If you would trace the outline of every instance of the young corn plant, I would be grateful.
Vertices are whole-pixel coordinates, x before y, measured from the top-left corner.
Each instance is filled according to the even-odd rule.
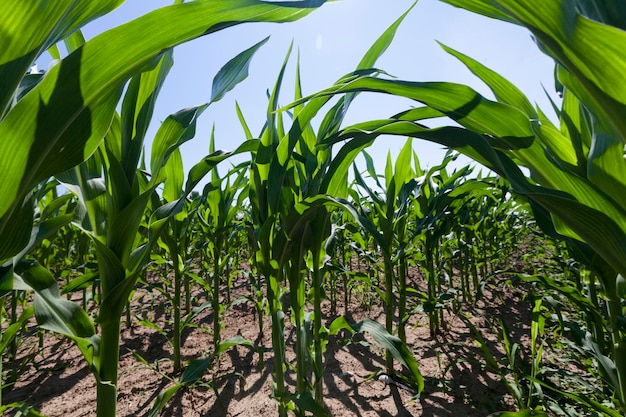
[[[422,305],[429,318],[430,333],[432,337],[446,326],[444,318],[444,310],[456,296],[457,290],[454,286],[453,279],[456,275],[452,259],[446,259],[447,253],[457,258],[457,267],[463,299],[470,299],[470,283],[473,282],[474,290],[478,288],[477,280],[476,261],[472,254],[474,249],[472,243],[463,239],[462,234],[472,213],[478,211],[472,202],[492,192],[488,183],[467,179],[473,170],[468,165],[449,174],[448,166],[457,156],[453,153],[449,152],[441,163],[425,171],[422,176],[416,179],[418,185],[414,197],[414,217],[410,239],[415,241],[415,245],[421,253],[418,263],[425,274],[427,289]],[[451,236],[456,236],[456,239],[450,239]]]
[[[243,200],[247,195],[246,165],[232,169],[225,178],[220,178],[216,169],[212,171],[212,178],[210,183],[205,186],[200,209],[197,214],[202,237],[207,241],[203,249],[208,264],[212,263],[207,270],[212,271],[211,294],[211,303],[213,310],[213,343],[214,351],[217,351],[221,342],[222,317],[225,309],[224,304],[221,299],[220,291],[223,283],[229,284],[227,273],[228,265],[234,258],[232,250],[227,250],[231,246],[231,240],[236,230],[236,218],[240,213]],[[233,175],[235,180],[230,180]]]
[[[349,154],[330,159],[330,150],[316,147],[324,137],[337,130],[354,95],[344,97],[325,115],[317,132],[311,127],[311,120],[329,100],[325,98],[311,101],[305,107],[297,102],[293,105],[293,123],[287,132],[283,126],[283,112],[277,113],[278,95],[286,64],[286,59],[270,97],[267,121],[261,135],[261,143],[254,155],[250,171],[250,197],[256,247],[256,263],[266,282],[267,298],[272,324],[272,341],[274,352],[274,394],[279,402],[279,415],[285,416],[289,408],[295,409],[297,415],[303,415],[307,410],[319,415],[328,414],[323,405],[323,355],[327,331],[323,328],[321,306],[322,299],[324,246],[331,233],[329,207],[345,208],[353,215],[359,217],[354,208],[347,203],[328,196],[330,188],[347,190],[347,171],[361,148],[356,148]],[[291,318],[296,334],[296,394],[289,393],[285,381],[285,350],[283,297],[289,288]],[[404,16],[402,16],[379,39],[359,64],[358,71],[372,66],[388,45]],[[306,276],[311,273],[310,291],[313,308],[311,324],[305,309],[308,300]],[[422,381],[412,356],[405,363],[412,360],[410,369],[415,380]],[[299,71],[297,71],[296,100],[301,98]],[[253,137],[240,113],[247,137]],[[315,378],[311,382],[309,365]]]
[[[363,216],[370,215],[377,230],[372,234],[382,253],[384,269],[385,285],[383,304],[385,310],[386,330],[391,334],[397,331],[402,342],[406,343],[405,327],[406,305],[406,289],[407,272],[406,241],[409,234],[408,225],[408,219],[412,212],[413,195],[418,185],[414,178],[423,174],[418,161],[414,154],[411,141],[409,138],[397,157],[394,166],[389,153],[385,173],[385,186],[380,194],[374,191],[362,177],[355,167],[355,182],[365,190],[373,205],[373,210]],[[368,169],[371,177],[381,187],[368,154],[364,153],[368,162]],[[387,352],[386,359],[387,373],[393,374],[393,357]],[[394,290],[397,286],[399,301],[395,300]],[[397,315],[398,321],[394,330],[394,319]],[[396,276],[395,270],[399,271],[400,277]],[[413,168],[412,161],[416,161]]]
[[[181,368],[181,335],[184,326],[183,315],[189,316],[191,311],[190,280],[188,273],[191,263],[194,259],[195,252],[189,250],[194,248],[189,240],[192,236],[190,232],[191,224],[196,208],[191,206],[191,202],[187,201],[178,213],[169,219],[169,223],[160,236],[162,246],[165,250],[164,262],[171,260],[171,269],[173,273],[173,292],[171,300],[173,324],[171,343],[172,341],[174,371],[179,372]],[[182,159],[178,149],[170,157],[170,161],[166,166],[166,170],[170,171],[163,191],[164,204],[177,201],[183,194],[182,184],[184,176],[175,175],[182,170]],[[166,274],[169,268],[165,268]],[[183,313],[183,303],[185,308]]]
[[[302,203],[310,195],[315,196],[320,185],[311,178],[328,164],[328,153],[315,151],[314,146],[316,138],[309,125],[311,119],[322,105],[308,113],[299,107],[294,113],[294,124],[289,133],[285,133],[282,113],[276,114],[278,95],[287,62],[286,58],[270,98],[267,123],[261,135],[261,145],[253,157],[250,169],[250,198],[254,231],[257,268],[266,281],[266,296],[272,324],[272,343],[274,354],[274,394],[279,402],[279,415],[286,415],[288,409],[295,409],[297,415],[304,415],[306,409],[318,415],[328,415],[323,405],[322,390],[323,366],[322,362],[323,344],[321,319],[322,279],[321,262],[324,256],[323,243],[330,233],[327,209],[322,205],[310,208]],[[289,394],[284,377],[286,371],[283,298],[288,288],[291,307],[291,319],[296,332],[296,395]],[[307,300],[306,281],[307,262],[310,266],[313,310],[312,337],[309,330],[310,325],[305,308]],[[315,381],[310,382],[308,364],[313,366]],[[252,137],[242,117],[241,117],[247,136]],[[300,89],[298,76],[295,90],[299,96]],[[310,391],[310,386],[315,386],[315,399]],[[314,354],[308,350],[312,341]]]

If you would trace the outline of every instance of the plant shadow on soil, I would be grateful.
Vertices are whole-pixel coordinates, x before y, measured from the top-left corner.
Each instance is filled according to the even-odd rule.
[[[413,393],[399,386],[386,384],[369,376],[385,369],[384,355],[367,335],[356,335],[346,344],[347,334],[331,337],[325,353],[324,398],[326,406],[332,416],[399,417],[486,416],[492,412],[511,409],[512,401],[499,377],[485,368],[480,349],[473,343],[473,334],[464,321],[452,312],[446,312],[446,328],[431,338],[424,313],[416,315],[407,328],[408,345],[415,355],[425,380],[425,390],[418,399],[413,399]],[[258,318],[251,303],[241,303],[227,310],[223,322],[223,340],[240,334],[263,349],[263,367],[257,351],[241,346],[231,348],[222,355],[205,374],[200,385],[179,389],[167,404],[161,415],[188,417],[205,416],[272,417],[277,415],[277,402],[271,398],[273,362],[269,322],[264,325],[265,335],[259,335]],[[20,375],[12,390],[4,393],[4,402],[24,401],[49,417],[59,416],[72,417],[95,415],[95,381],[79,352],[71,343],[46,334],[44,355],[38,355],[27,371]],[[118,416],[148,416],[157,395],[172,384],[162,375],[176,379],[171,362],[171,348],[164,336],[135,322],[131,328],[122,331],[118,411]],[[472,316],[472,322],[482,333],[496,358],[502,358],[497,331],[484,317],[501,317],[506,321],[513,339],[519,341],[527,337],[530,313],[527,303],[522,303],[523,289],[508,288],[500,295],[486,294],[485,299],[464,311]],[[212,312],[208,309],[194,320],[196,327],[186,328],[183,334],[184,345],[182,355],[185,361],[205,356],[210,350],[212,335],[202,327],[211,327]],[[335,305],[335,311],[348,311],[348,322],[358,322],[367,317],[384,322],[381,306],[364,307],[354,296],[351,306]],[[151,318],[167,329],[169,318],[167,303],[157,297],[156,312]],[[287,361],[294,362],[292,329],[287,321]],[[250,291],[246,282],[236,282],[231,289],[233,299]],[[326,326],[334,319],[329,302],[324,305]],[[293,370],[287,368],[286,379],[289,390],[295,386]],[[148,300],[140,288],[135,295],[135,301]],[[136,306],[135,317],[141,318],[142,308]],[[140,355],[149,365],[140,362],[133,352]]]

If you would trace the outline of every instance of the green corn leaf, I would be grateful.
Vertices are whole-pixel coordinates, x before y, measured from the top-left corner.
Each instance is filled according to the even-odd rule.
[[[118,215],[109,220],[107,227],[107,245],[116,255],[123,265],[127,265],[129,256],[134,245],[136,236],[141,222],[143,219],[145,209],[154,190],[148,190],[139,195],[125,206]]]
[[[613,219],[604,213],[577,202],[558,193],[542,190],[537,192],[522,192],[546,208],[555,216],[565,223],[561,225],[557,224],[557,229],[561,234],[581,240],[588,244],[617,271],[621,273],[626,272],[626,246],[624,245],[626,234],[620,226]],[[611,289],[613,285],[603,281],[606,290]],[[575,235],[569,233],[570,229]]]
[[[93,364],[93,354],[97,349],[98,342],[94,326],[86,312],[73,302],[61,298],[56,281],[50,272],[34,261],[20,261],[16,266],[15,271],[28,286],[35,292],[34,309],[38,324],[45,329],[65,335],[73,339],[90,364]]]
[[[528,118],[537,118],[537,112],[525,95],[513,84],[497,73],[491,70],[477,61],[445,45],[440,43],[440,45],[445,51],[459,59],[469,69],[484,82],[487,84],[499,102],[507,104],[525,112]]]
[[[518,149],[530,146],[534,137],[528,117],[521,111],[508,105],[488,100],[472,89],[460,84],[440,82],[414,82],[395,80],[389,80],[364,76],[344,83],[339,83],[329,89],[319,92],[315,96],[361,91],[384,93],[407,98],[421,102],[448,116],[463,126],[479,133],[490,135],[495,146],[505,149]]]
[[[286,68],[292,51],[293,43],[291,43],[284,59],[268,103],[266,128],[262,140],[265,149],[272,153],[271,150],[278,144],[275,151],[276,157],[270,157],[269,161],[270,163],[276,158],[280,167],[284,167],[293,151],[296,141],[301,138],[302,129],[297,136],[291,136],[284,138],[278,133],[282,126],[282,117],[280,113],[275,113],[278,106],[278,100]],[[277,209],[278,194],[273,191],[280,191],[282,184],[274,185],[270,185],[269,182],[280,177],[282,175],[268,175],[271,171],[263,166],[259,166],[259,171],[268,182],[267,190],[269,203],[273,210]]]
[[[587,154],[591,145],[592,139],[591,127],[588,123],[588,116],[581,104],[580,100],[567,88],[563,93],[562,109],[557,109],[556,113],[561,121],[560,129],[563,134],[571,139],[576,152],[578,161],[577,165],[584,168]],[[542,125],[547,118],[544,116],[541,119]]]
[[[29,73],[24,76],[21,81],[15,92],[13,99],[10,105],[13,106],[20,100],[38,84],[44,77],[44,73]]]
[[[387,153],[387,155],[386,162],[384,171],[385,185],[386,189],[390,189],[392,187],[393,177],[393,167],[390,149]],[[395,187],[395,183],[393,186]]]
[[[107,277],[101,282],[102,292],[107,294],[117,285],[125,279],[125,271],[124,267],[114,252],[113,252],[103,243],[99,240],[92,237],[93,242],[95,243],[96,255],[98,263],[100,275],[102,277]]]
[[[95,234],[100,236],[105,234],[105,227],[107,219],[107,194],[106,185],[101,176],[102,167],[98,153],[91,158],[74,169],[57,174],[56,178],[64,187],[77,197],[78,205],[75,211],[75,218],[74,223],[81,229]]]
[[[401,120],[417,121],[431,119],[435,118],[444,117],[446,115],[439,111],[427,106],[423,106],[410,109],[399,113],[391,117],[392,119]]]
[[[579,395],[568,391],[558,389],[551,385],[530,376],[526,376],[527,379],[532,382],[545,387],[558,393],[561,395],[577,402],[577,403],[585,405],[588,409],[592,410],[596,410],[607,416],[612,417],[619,417],[623,414],[611,408],[610,408],[603,404],[598,402],[593,399],[583,395]]]
[[[357,70],[373,68],[378,60],[384,53],[391,44],[400,25],[412,9],[414,8],[418,1],[416,0],[409,8],[406,12],[405,12],[388,28],[380,35],[363,57],[357,66]]]
[[[347,197],[348,194],[347,173],[355,158],[359,155],[362,150],[371,145],[376,136],[363,134],[343,146],[332,160],[327,172],[323,179],[321,189],[326,191],[330,195],[341,197]]]
[[[259,347],[249,340],[244,338],[240,335],[222,341],[219,345],[216,353],[219,354],[224,352],[233,347],[238,346],[246,346],[258,350]]]
[[[11,97],[28,69],[36,59],[42,53],[76,29],[93,20],[111,11],[121,4],[124,0],[98,0],[87,2],[82,2],[75,0],[62,0],[51,2],[44,0],[37,0],[26,3],[19,0],[8,0],[3,3],[0,13],[0,31],[4,40],[3,47],[0,51],[0,94],[0,117],[4,115]]]
[[[171,399],[178,390],[183,387],[183,384],[177,384],[164,391],[160,392],[155,400],[151,409],[147,417],[157,417],[170,399]]]
[[[30,261],[23,261],[16,265],[16,273],[20,275],[25,282],[34,290],[37,295],[35,299],[35,313],[40,326],[48,330],[63,334],[70,336],[83,337],[90,337],[95,334],[95,330],[91,321],[85,312],[75,304],[68,300],[64,300],[60,296],[56,281],[50,272],[37,263]]]
[[[498,153],[490,146],[488,141],[482,136],[467,130],[455,127],[445,127],[430,129],[415,123],[407,121],[392,120],[367,122],[348,127],[328,139],[329,143],[333,143],[352,138],[339,150],[337,154],[360,152],[364,147],[368,146],[381,134],[404,136],[410,136],[424,139],[453,148],[502,175],[504,169],[499,162]],[[337,162],[333,161],[329,170],[334,169],[335,165],[346,163],[340,158]],[[331,180],[329,185],[329,191],[336,189],[330,187],[335,182]]]
[[[244,132],[246,140],[249,140],[253,138],[253,136],[244,116],[238,103],[236,102],[235,104],[236,108],[236,112],[240,123]]]
[[[152,118],[156,101],[162,86],[173,64],[173,50],[169,49],[159,56],[155,67],[131,78],[124,95],[121,112],[121,145],[120,154],[118,158],[122,164],[128,183],[133,184],[135,178],[137,166],[142,153],[145,136]]]
[[[240,336],[236,336],[221,343],[218,347],[218,351],[211,356],[204,358],[196,359],[190,362],[185,369],[180,377],[179,381],[173,386],[164,391],[160,392],[155,400],[148,416],[152,417],[156,417],[178,390],[201,379],[214,360],[214,355],[225,352],[232,347],[243,345],[252,347],[257,349],[256,345],[252,342]]]
[[[61,209],[66,208],[71,201],[72,203],[73,197],[71,193],[67,193],[60,196],[51,201],[46,202],[46,204],[43,208],[40,215],[41,220],[44,221],[49,218],[55,216]],[[56,187],[59,183],[52,181],[45,185],[46,187],[50,186],[49,192],[52,192]]]
[[[17,414],[13,414],[17,416],[32,417],[47,417],[40,413],[31,406],[21,402],[15,402],[9,404],[0,406],[0,413],[4,413],[5,411],[12,410],[17,410]]]
[[[29,242],[20,253],[15,256],[15,259],[20,259],[26,255],[30,250],[42,242],[43,240],[52,236],[61,228],[70,224],[75,216],[71,213],[48,218],[33,226]]]
[[[116,285],[116,286],[112,288],[102,300],[100,307],[99,314],[96,321],[99,324],[103,325],[117,321],[121,317],[126,306],[131,292],[135,289],[135,285],[138,277],[138,270],[133,275],[129,274]]]
[[[22,281],[14,275],[13,260],[11,260],[5,264],[0,266],[0,300],[3,300],[4,297],[9,294],[15,289],[18,289],[19,283]],[[27,286],[23,290],[30,290]]]
[[[533,186],[509,157],[494,150],[484,138],[472,132],[457,128],[425,129],[409,122],[390,121],[386,123],[372,122],[371,127],[377,129],[371,133],[363,133],[363,125],[341,131],[335,138],[355,137],[344,147],[358,147],[371,142],[378,134],[397,134],[413,136],[433,141],[458,150],[490,168],[510,181],[515,191],[535,200],[550,210],[556,218],[561,220],[558,227],[561,234],[585,241],[589,244],[618,271],[624,271],[626,267],[624,260],[625,250],[621,244],[626,227],[621,207],[617,206],[596,188],[591,187],[587,182],[565,172],[557,166],[544,165],[544,172],[549,174],[550,182],[561,189],[573,193],[571,195],[544,187]],[[537,154],[538,150],[532,150],[531,156]]]
[[[165,181],[163,191],[163,199],[168,202],[174,201],[182,196],[185,176],[182,157],[179,149],[177,149],[171,153],[165,166],[163,171],[167,180]]]
[[[198,118],[208,106],[204,105],[188,108],[168,116],[159,128],[155,136],[152,146],[150,161],[150,166],[152,177],[151,181],[155,184],[161,183],[160,173],[161,169],[165,164],[171,153],[181,145],[195,136],[197,122]]]
[[[474,335],[474,343],[480,348],[483,353],[483,356],[486,361],[488,366],[492,372],[496,373],[501,374],[500,366],[498,362],[495,358],[482,334],[471,321],[469,317],[463,314],[461,317],[470,329]],[[502,378],[502,375],[499,376]]]
[[[211,363],[213,359],[211,356],[206,358],[193,360],[186,368],[180,378],[180,383],[182,384],[194,382],[200,379],[208,368]]]
[[[626,106],[626,87],[621,81],[626,70],[626,59],[622,52],[626,46],[626,32],[598,21],[586,17],[576,12],[577,2],[562,0],[547,2],[539,0],[482,0],[444,0],[458,6],[481,12],[473,7],[477,4],[486,4],[495,5],[511,20],[516,21],[528,28],[550,54],[580,81],[581,90],[575,92],[578,97],[586,93],[593,98],[593,103],[605,113],[622,136],[626,138],[626,121],[623,117]]]
[[[109,127],[125,82],[138,72],[143,70],[166,50],[185,41],[246,21],[263,21],[284,22],[296,20],[321,5],[323,1],[269,3],[253,0],[218,1],[183,3],[159,9],[128,23],[101,34],[87,42],[53,67],[36,86],[13,107],[0,122],[0,153],[14,157],[0,159],[0,231],[3,235],[8,223],[15,223],[15,213],[27,193],[40,181],[54,174],[67,170],[88,158],[98,147]],[[42,19],[38,8],[19,6],[18,2],[11,2],[10,7],[3,7],[3,11],[11,11],[10,15],[0,19],[24,30],[19,32],[20,42],[8,52],[3,48],[0,72],[8,84],[6,90],[11,97],[27,67],[40,52],[52,45],[44,43],[52,38],[66,35],[93,17],[106,11],[120,2],[91,2],[89,6],[69,7],[77,2],[62,1],[48,6],[53,14],[42,20],[51,25],[49,32],[31,22]],[[59,24],[59,17],[64,13],[73,18],[72,22]],[[43,40],[34,46],[23,44],[39,36],[40,31]],[[23,34],[38,32],[33,38]],[[59,33],[50,34],[53,29]]]
[[[230,152],[224,151],[217,151],[212,154],[207,156],[201,161],[194,165],[189,172],[185,187],[185,191],[187,194],[191,192],[205,176],[207,174],[220,162],[232,156],[248,152],[256,152],[260,144],[259,140],[252,139],[244,142],[236,149]]]
[[[20,315],[18,320],[11,324],[5,329],[3,330],[2,335],[0,339],[0,352],[4,352],[7,347],[15,337],[18,333],[20,329],[24,327],[27,323],[29,319],[33,317],[35,313],[34,311],[34,307],[31,306],[22,311]]]
[[[269,40],[269,37],[266,38],[249,48],[239,54],[224,65],[213,79],[212,92],[210,103],[216,102],[223,98],[226,93],[234,88],[238,84],[247,78],[250,64],[253,57],[257,50]]]
[[[366,192],[372,201],[375,207],[379,207],[384,206],[385,202],[384,198],[373,190],[358,171],[356,166],[354,163],[353,167],[354,177],[355,177],[354,182]]]
[[[315,416],[330,417],[331,415],[328,410],[327,410],[314,399],[311,393],[309,391],[295,395],[291,395],[290,398],[299,410],[311,412]]]
[[[341,316],[334,320],[331,324],[329,330],[329,334],[334,335],[338,334],[339,330],[345,329],[353,333],[357,332],[367,332],[400,363],[411,373],[412,381],[419,394],[424,390],[424,381],[419,369],[418,365],[413,355],[406,346],[399,338],[388,333],[386,329],[379,323],[371,319],[367,319],[355,324],[350,324],[345,317]]]
[[[106,222],[115,219],[124,208],[135,198],[136,194],[133,189],[132,181],[129,180],[124,169],[124,162],[125,156],[122,152],[121,159],[113,153],[117,150],[112,149],[119,144],[114,144],[109,139],[113,136],[107,135],[104,145],[105,150],[98,153],[101,156],[104,169],[104,182],[107,186],[106,200],[107,204],[104,208],[107,218]],[[124,147],[123,142],[120,142],[120,150]]]
[[[384,253],[390,253],[390,249],[387,242],[382,234],[371,220],[365,216],[361,215],[348,201],[344,199],[331,197],[327,195],[320,195],[307,199],[303,204],[311,206],[318,204],[322,204],[333,205],[342,209],[349,213],[359,225],[365,229]]]
[[[75,291],[83,289],[88,288],[95,282],[99,275],[98,271],[92,271],[84,274],[77,278],[72,279],[70,282],[61,289],[61,293],[64,294],[71,293]]]
[[[347,172],[356,157],[366,145],[358,149],[347,150],[332,159],[330,172],[318,171],[322,178],[317,180],[321,186],[320,191],[343,197],[347,196]],[[288,135],[279,146],[279,160],[284,163],[297,142],[302,136],[304,132],[310,132],[310,121],[328,101],[329,97],[320,96],[312,99],[302,110],[298,111]],[[366,74],[373,73],[371,69],[390,44],[402,22],[417,2],[416,2],[386,30],[368,50],[357,67],[356,74]],[[338,129],[344,118],[350,104],[357,94],[353,93],[341,98],[339,102],[326,114],[319,129],[318,140],[322,141],[326,135],[333,133]],[[318,152],[321,158],[327,150],[321,148]],[[307,100],[298,100],[292,105],[298,108],[298,104]],[[354,74],[344,77],[348,80],[353,78]],[[332,191],[327,188],[332,186]]]
[[[394,167],[393,179],[395,184],[395,194],[400,193],[404,185],[414,178],[415,174],[411,166],[411,162],[413,154],[412,142],[410,138],[409,138],[401,150],[396,159]],[[395,196],[394,194],[393,199],[395,201]]]
[[[626,172],[626,160],[624,160],[624,138],[613,126],[601,111],[598,113],[595,108],[591,124],[593,134],[587,154],[586,166],[586,176],[598,188],[615,200],[616,204],[623,207],[626,203],[626,180],[624,180]],[[570,75],[562,72],[561,77],[566,84],[570,86],[577,83]],[[586,104],[592,102],[590,97],[584,95],[579,98]],[[578,121],[579,128],[586,136],[590,134],[585,132]],[[569,111],[576,117],[577,113],[574,108]],[[564,115],[569,116],[570,112]]]
[[[86,41],[83,34],[81,30],[77,30],[72,33],[63,40],[63,44],[64,43],[68,52],[69,53],[73,52],[85,43]],[[61,59],[59,55],[58,57],[52,59]]]
[[[29,241],[32,227],[34,212],[34,199],[32,194],[28,194],[24,199],[20,205],[16,204],[16,209],[0,219],[0,236],[8,237],[12,238],[4,238],[0,240],[0,264],[21,252]]]
[[[446,3],[486,16],[496,19],[516,24],[520,24],[515,19],[499,7],[499,6],[496,2],[488,0],[441,0]]]

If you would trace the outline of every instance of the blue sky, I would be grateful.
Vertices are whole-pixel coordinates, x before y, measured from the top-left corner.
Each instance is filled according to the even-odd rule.
[[[284,24],[244,24],[192,41],[175,49],[175,63],[160,95],[149,137],[153,136],[160,122],[179,109],[210,101],[212,78],[230,58],[269,35],[270,41],[257,52],[251,66],[249,78],[208,109],[201,118],[196,138],[182,148],[186,171],[208,153],[210,130],[215,123],[217,149],[232,150],[245,139],[235,112],[235,100],[239,104],[254,134],[260,132],[264,120],[267,101],[266,90],[274,85],[280,67],[291,42],[294,46],[281,103],[287,104],[292,98],[295,63],[299,51],[304,94],[309,94],[328,87],[341,76],[353,70],[369,47],[384,30],[413,4],[413,0],[342,0],[326,4],[300,21]],[[378,67],[401,79],[416,81],[452,81],[469,85],[491,98],[489,91],[464,67],[440,48],[439,41],[476,59],[513,81],[531,100],[547,111],[549,107],[542,85],[553,95],[553,66],[551,60],[540,53],[526,30],[469,13],[435,0],[421,0],[402,24],[393,43],[378,63]],[[359,96],[347,117],[349,123],[388,117],[415,104],[409,101],[370,94]],[[83,32],[88,39],[105,30],[172,2],[159,0],[127,0],[120,8],[86,27]],[[399,138],[381,138],[368,151],[375,159],[378,169],[382,172],[388,150],[395,156],[405,141]],[[414,144],[423,166],[436,164],[446,152],[439,147],[417,139]]]

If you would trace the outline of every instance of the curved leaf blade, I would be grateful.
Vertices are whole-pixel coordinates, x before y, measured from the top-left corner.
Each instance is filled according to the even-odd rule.
[[[212,87],[212,94],[210,103],[216,102],[222,99],[226,93],[234,88],[238,84],[248,77],[248,72],[251,61],[254,55],[260,47],[264,45],[269,40],[269,36],[240,53],[235,57],[228,61],[219,71],[213,80]]]
[[[16,157],[0,159],[0,175],[3,179],[0,188],[0,216],[4,215],[19,196],[43,179],[76,165],[93,153],[110,125],[124,83],[164,50],[202,35],[214,32],[240,23],[257,21],[278,22],[293,21],[311,12],[312,8],[320,5],[324,1],[293,3],[270,3],[252,0],[219,1],[183,3],[159,9],[128,23],[110,30],[87,42],[51,69],[40,83],[15,106],[0,123],[0,153]]]

